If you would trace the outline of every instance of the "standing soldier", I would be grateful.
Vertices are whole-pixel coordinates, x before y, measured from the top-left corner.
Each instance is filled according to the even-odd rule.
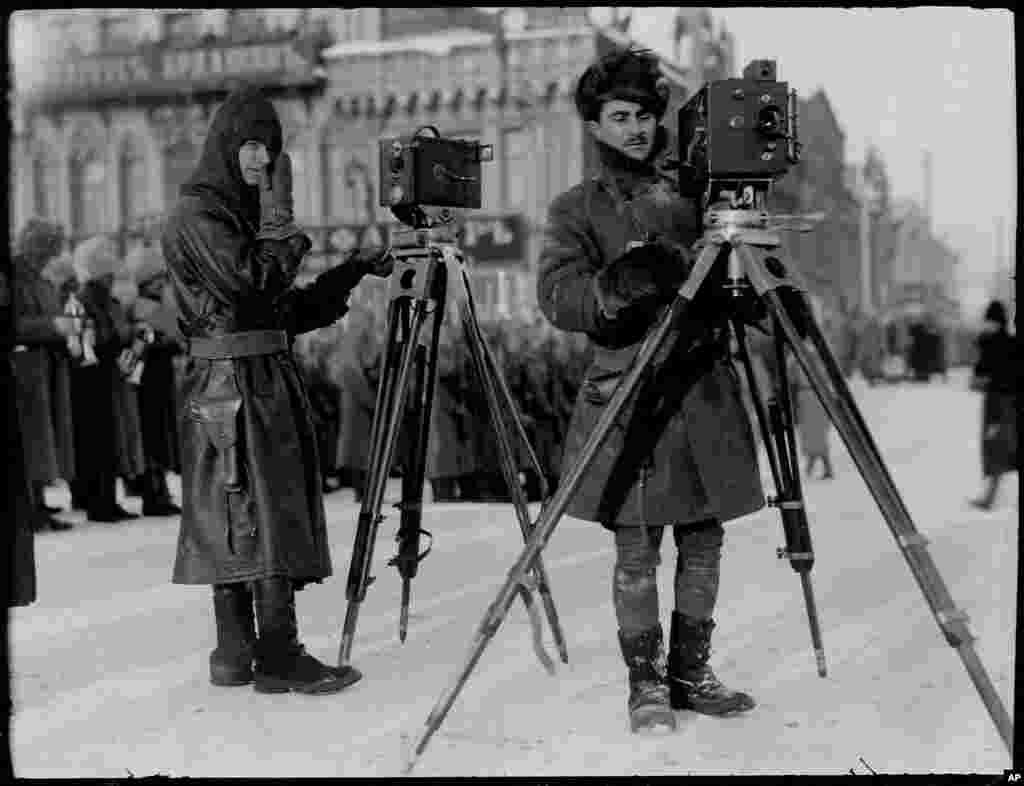
[[[693,307],[686,323],[674,329],[678,339],[670,354],[662,351],[632,409],[614,426],[567,510],[571,516],[598,522],[614,533],[616,556],[612,591],[620,645],[629,674],[628,708],[632,730],[677,726],[673,709],[687,708],[715,716],[753,708],[752,697],[722,685],[708,663],[723,537],[723,522],[758,511],[764,504],[752,431],[741,401],[738,377],[728,357],[727,314],[708,292],[704,303]],[[594,359],[586,374],[566,443],[563,469],[572,466],[618,384],[625,376],[649,327],[674,297],[693,262],[689,249],[701,234],[696,204],[680,195],[662,158],[671,149],[661,119],[667,107],[667,88],[659,78],[658,61],[650,52],[617,51],[586,70],[576,88],[575,104],[598,149],[602,171],[558,196],[550,206],[539,266],[538,301],[547,318],[559,329],[588,334],[594,346]],[[670,527],[678,550],[666,681],[656,573],[664,528]]]
[[[341,390],[340,421],[337,463],[351,479],[356,501],[361,503],[367,477],[372,423],[375,415],[380,350],[376,314],[370,309],[361,306],[347,321],[337,359],[339,386]]]
[[[458,381],[455,342],[450,325],[446,324],[441,327],[438,345],[437,364],[437,375],[434,400],[431,413],[431,423],[426,472],[432,487],[434,502],[451,502],[457,499],[459,478],[464,474],[466,458],[465,449],[466,438],[463,432],[458,397]]]
[[[215,685],[253,685],[258,692],[334,693],[362,677],[353,667],[332,668],[306,653],[298,638],[294,591],[332,574],[316,449],[307,398],[290,346],[295,336],[333,323],[346,312],[348,295],[366,273],[389,275],[393,260],[379,251],[356,252],[303,288],[292,286],[300,264],[312,241],[293,224],[290,159],[282,150],[282,129],[274,106],[253,86],[231,93],[212,119],[199,162],[166,221],[161,242],[190,355],[182,383],[182,465],[183,508],[173,582],[212,585],[218,644],[210,657],[210,679]]]

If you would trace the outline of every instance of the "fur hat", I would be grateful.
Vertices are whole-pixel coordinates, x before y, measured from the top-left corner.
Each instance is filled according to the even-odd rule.
[[[1005,327],[1008,322],[1007,312],[1005,307],[1001,301],[995,300],[990,302],[985,310],[983,320],[995,322]]]
[[[73,265],[79,282],[83,284],[89,281],[97,279],[109,274],[116,274],[121,265],[116,255],[114,246],[110,238],[104,235],[96,235],[80,243],[73,252]]]
[[[577,110],[584,120],[598,120],[603,102],[617,99],[638,103],[660,120],[668,107],[669,91],[667,81],[661,76],[658,57],[650,50],[631,49],[615,50],[588,68],[579,79],[574,97]]]
[[[41,272],[42,277],[48,281],[55,287],[59,288],[70,279],[75,278],[76,274],[71,254],[65,251],[50,259],[43,268]]]
[[[157,247],[150,243],[146,242],[135,247],[130,251],[125,261],[125,266],[132,277],[136,285],[141,286],[167,270],[162,253]]]

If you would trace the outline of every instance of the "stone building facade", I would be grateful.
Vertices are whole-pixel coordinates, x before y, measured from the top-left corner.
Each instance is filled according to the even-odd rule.
[[[295,167],[295,214],[316,241],[304,274],[329,266],[351,244],[386,241],[394,219],[377,204],[378,140],[434,125],[446,136],[471,138],[493,146],[495,160],[484,165],[483,206],[467,216],[464,248],[472,259],[481,309],[500,314],[532,306],[535,263],[547,206],[555,195],[578,181],[586,170],[586,139],[572,103],[574,80],[598,53],[629,40],[615,31],[602,35],[589,22],[586,7],[526,7],[506,10],[507,19],[472,8],[274,9],[110,9],[16,12],[12,18],[14,78],[13,195],[11,220],[15,230],[32,214],[51,216],[67,226],[72,244],[97,232],[116,235],[124,251],[157,231],[161,217],[196,162],[212,115],[229,91],[244,81],[262,84],[279,110]],[[704,80],[731,66],[731,38],[724,31],[714,34],[706,13],[684,26],[683,49],[691,61],[684,69],[665,64],[677,104]]]

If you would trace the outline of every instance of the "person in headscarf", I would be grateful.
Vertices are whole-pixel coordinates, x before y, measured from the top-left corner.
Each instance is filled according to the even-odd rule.
[[[180,516],[181,508],[172,501],[166,478],[168,472],[180,473],[180,457],[177,423],[178,399],[175,382],[174,358],[182,352],[181,338],[176,323],[176,311],[170,298],[171,291],[167,284],[167,271],[160,250],[147,241],[132,250],[125,263],[138,291],[128,312],[136,335],[132,352],[138,369],[137,392],[145,467],[139,486],[143,516]]]
[[[1019,469],[1017,431],[1016,392],[1018,387],[1020,362],[1015,337],[1009,334],[1006,309],[1002,302],[995,300],[989,303],[984,314],[985,329],[977,339],[977,360],[972,370],[971,389],[983,393],[981,446],[982,450],[982,474],[985,480],[985,490],[981,496],[970,501],[974,508],[987,511],[994,507],[1002,475]]]
[[[333,693],[362,677],[352,666],[329,667],[305,651],[298,637],[294,592],[310,582],[320,582],[332,573],[317,453],[308,400],[291,347],[294,336],[329,325],[347,313],[349,293],[366,274],[389,275],[394,262],[388,250],[358,249],[303,288],[293,282],[312,241],[294,224],[290,157],[282,150],[282,128],[275,108],[257,87],[246,86],[231,93],[213,116],[198,164],[164,223],[162,247],[189,355],[182,382],[182,513],[173,582],[212,585],[218,645],[210,655],[210,678],[213,685],[253,685],[257,692]]]
[[[719,716],[750,710],[756,703],[747,693],[726,687],[708,665],[724,533],[723,523],[757,511],[765,505],[752,430],[743,408],[738,378],[729,358],[727,312],[709,286],[673,331],[675,343],[652,362],[647,380],[612,429],[566,510],[569,515],[598,522],[613,532],[616,548],[613,600],[629,682],[627,709],[633,731],[676,727],[675,708]],[[595,140],[602,171],[556,197],[549,209],[538,271],[538,302],[546,317],[559,329],[588,334],[594,347],[594,359],[586,374],[565,445],[563,468],[570,469],[638,352],[645,334],[673,300],[694,262],[693,244],[701,237],[698,204],[681,193],[677,171],[664,158],[674,150],[662,121],[669,96],[653,53],[616,50],[587,69],[578,82],[575,101],[584,126]],[[662,536],[670,529],[677,547],[667,673],[662,668],[663,631],[660,620],[657,574]]]
[[[28,475],[36,518],[35,529],[67,530],[72,524],[53,517],[58,510],[46,507],[44,495],[46,486],[59,479],[71,482],[74,478],[68,340],[75,330],[74,321],[65,316],[57,290],[42,273],[47,265],[58,258],[64,240],[61,225],[31,217],[19,234],[13,261],[17,309],[15,316],[16,344],[12,357]]]
[[[84,310],[88,328],[82,339],[91,346],[92,360],[84,353],[72,369],[72,395],[76,453],[76,479],[71,485],[73,506],[84,508],[90,521],[112,523],[138,518],[136,514],[127,511],[117,503],[117,479],[120,455],[119,441],[124,429],[118,425],[122,406],[120,386],[122,382],[116,359],[130,337],[130,327],[120,306],[110,292],[119,264],[112,239],[101,234],[81,242],[73,251],[73,261],[79,285],[77,296]]]

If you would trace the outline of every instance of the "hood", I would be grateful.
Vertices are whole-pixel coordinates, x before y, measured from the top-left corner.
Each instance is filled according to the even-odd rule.
[[[238,150],[247,140],[257,140],[265,144],[270,155],[272,168],[282,149],[282,129],[276,110],[258,87],[248,86],[232,92],[215,113],[206,137],[203,149],[193,174],[181,188],[181,195],[195,195],[214,200],[250,224],[254,232],[259,223],[259,201],[258,188],[244,183],[238,161]]]

